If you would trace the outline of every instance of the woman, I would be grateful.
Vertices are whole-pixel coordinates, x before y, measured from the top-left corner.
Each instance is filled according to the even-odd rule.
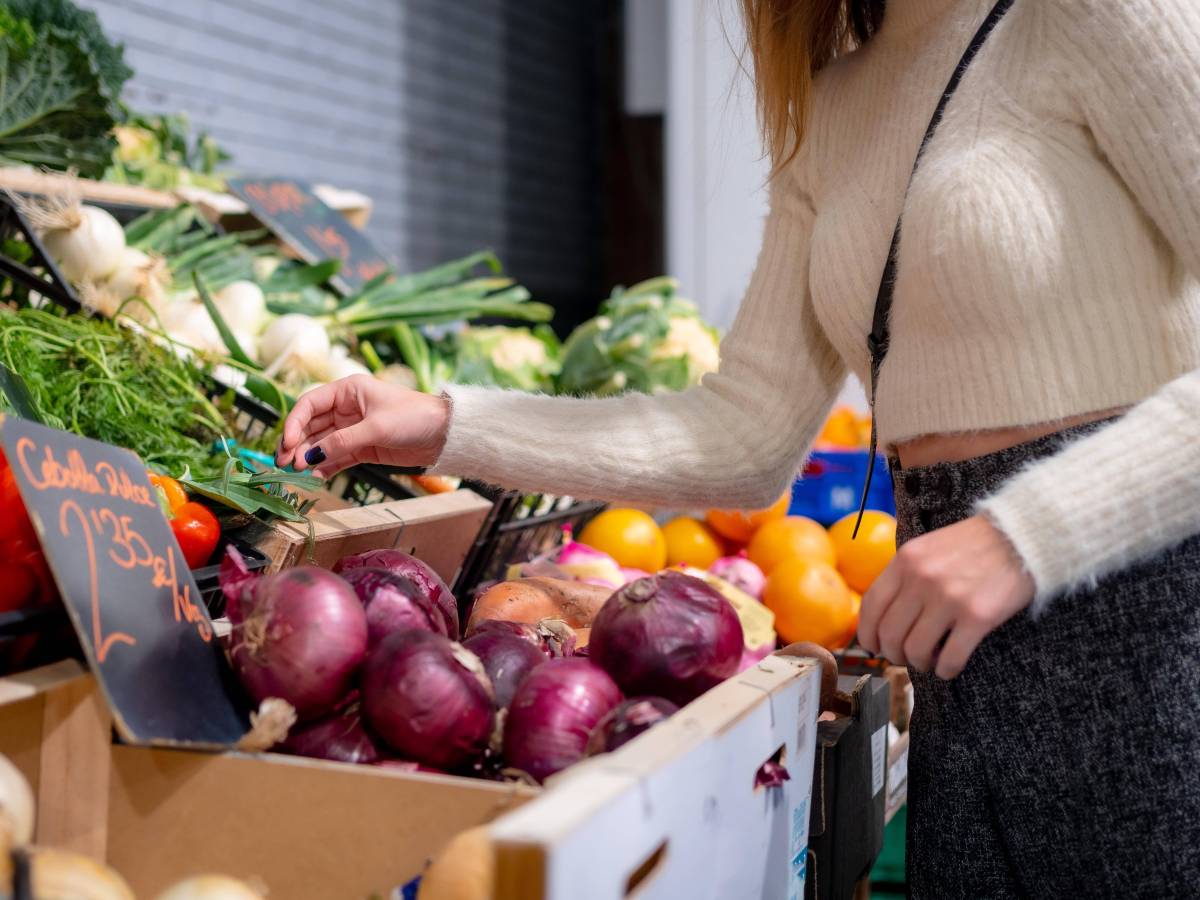
[[[859,638],[865,647],[913,668],[917,695],[911,735],[909,867],[912,893],[924,897],[1186,896],[1200,879],[1200,725],[1193,681],[1200,668],[1200,154],[1200,6],[1192,0],[1016,0],[972,62],[909,183],[921,137],[947,81],[994,0],[795,0],[793,0],[744,0],[765,132],[775,165],[763,249],[738,319],[723,345],[721,371],[684,395],[579,400],[453,386],[443,398],[418,395],[365,378],[338,382],[304,396],[288,419],[278,461],[330,474],[357,461],[419,465],[521,487],[682,507],[767,505],[787,486],[849,370],[869,380],[868,330],[890,237],[903,209],[888,353],[878,379],[876,411],[880,443],[892,455],[903,548],[864,598]]]

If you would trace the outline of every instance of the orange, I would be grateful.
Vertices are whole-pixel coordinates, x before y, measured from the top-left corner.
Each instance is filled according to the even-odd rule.
[[[791,558],[800,557],[815,559],[833,565],[837,562],[834,545],[824,527],[812,519],[798,516],[790,516],[764,524],[755,534],[748,547],[748,557],[768,575],[780,564]]]
[[[830,528],[829,535],[836,550],[837,566],[849,586],[860,593],[866,591],[895,555],[896,549],[896,520],[885,512],[869,510],[863,513],[863,520],[857,538],[852,538],[857,513],[848,514]]]
[[[709,510],[706,516],[707,524],[722,537],[738,544],[745,544],[751,539],[756,531],[767,522],[779,519],[785,516],[790,503],[791,495],[790,490],[785,492],[771,506],[760,510]]]
[[[855,410],[847,406],[839,406],[832,410],[816,440],[817,444],[843,448],[853,448],[860,446],[860,433],[858,421],[859,417]]]
[[[609,555],[614,558],[621,567],[640,569],[653,574],[665,566],[667,553],[666,541],[662,531],[650,515],[640,510],[625,508],[612,508],[601,513],[588,523],[578,537],[579,542]]]
[[[724,554],[724,547],[704,523],[689,517],[677,517],[661,528],[666,542],[667,566],[683,564],[700,569],[706,569]]]
[[[825,562],[795,557],[783,563],[768,577],[762,601],[775,615],[775,629],[786,642],[812,641],[832,650],[845,646],[847,635],[852,633],[856,616],[853,597],[835,568]]]

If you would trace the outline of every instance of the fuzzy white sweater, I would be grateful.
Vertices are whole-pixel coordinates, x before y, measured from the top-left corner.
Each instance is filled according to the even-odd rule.
[[[773,183],[761,257],[736,321],[722,345],[721,370],[683,395],[588,400],[539,397],[479,388],[451,388],[452,421],[438,469],[529,489],[677,506],[762,506],[789,483],[849,370],[868,378],[867,332],[887,248],[901,205],[904,213],[889,351],[878,385],[877,422],[884,445],[922,435],[1044,423],[1132,404],[1124,418],[1024,471],[979,505],[1014,544],[1037,584],[1039,603],[1200,531],[1200,4],[1193,0],[1017,0],[969,70],[906,196],[912,159],[941,90],[992,0],[891,0],[879,35],[819,75],[809,136],[799,158]]]

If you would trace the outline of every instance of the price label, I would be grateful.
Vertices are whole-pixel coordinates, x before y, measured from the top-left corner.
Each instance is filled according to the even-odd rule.
[[[110,706],[119,735],[128,742],[218,747],[234,744],[248,729],[248,710],[213,631],[213,625],[139,458],[131,452],[10,416],[1,423],[4,450],[85,654]]]
[[[227,180],[228,189],[247,203],[255,215],[307,262],[315,263],[330,259],[339,259],[342,266],[330,282],[342,293],[348,295],[388,269],[391,265],[363,233],[354,227],[339,213],[328,206],[315,195],[308,184],[292,179],[234,178]]]

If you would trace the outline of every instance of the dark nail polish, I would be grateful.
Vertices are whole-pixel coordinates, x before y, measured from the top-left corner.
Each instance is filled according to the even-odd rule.
[[[318,465],[326,460],[326,455],[323,449],[317,445],[309,449],[305,454],[305,463],[311,466]]]

